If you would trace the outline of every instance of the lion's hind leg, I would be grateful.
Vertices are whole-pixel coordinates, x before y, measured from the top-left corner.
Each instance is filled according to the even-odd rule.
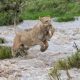
[[[28,54],[27,50],[30,48],[24,46],[22,43],[17,51],[16,56],[16,57],[21,56],[22,57],[27,55]]]
[[[17,48],[14,48],[13,46],[12,51],[12,55],[13,57],[24,56],[22,55],[24,52],[24,45],[23,44],[19,44]]]
[[[19,55],[22,56],[22,57],[27,55],[27,50],[30,48],[27,48],[22,44],[19,49]]]

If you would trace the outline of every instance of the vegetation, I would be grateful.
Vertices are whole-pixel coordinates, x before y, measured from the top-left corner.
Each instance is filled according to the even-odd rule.
[[[12,54],[11,53],[11,48],[6,46],[0,46],[0,59],[2,59],[11,58]],[[5,43],[5,39],[4,38],[0,38],[0,44]]]
[[[69,79],[70,80],[70,78],[71,78],[69,73],[68,70],[72,68],[80,68],[80,51],[77,47],[76,44],[75,46],[77,50],[77,52],[71,56],[69,57],[67,57],[67,59],[58,60],[55,65],[50,71],[50,76],[54,78],[55,79],[60,80],[60,76],[59,71],[61,70],[65,70],[67,75]]]
[[[63,15],[65,16],[58,17],[57,20],[59,22],[63,22],[64,20],[64,22],[76,20],[74,19],[76,18],[71,15]]]
[[[59,17],[58,21],[65,21],[74,20],[74,16],[79,16],[80,14],[80,1],[74,0],[34,0],[36,1],[31,0],[29,1],[27,1],[27,5],[26,5],[25,9],[22,14],[21,14],[23,19],[38,19],[39,16],[46,16],[50,15],[52,17],[57,17],[58,18]]]
[[[20,16],[23,6],[24,2],[24,0],[0,0],[0,25],[6,25],[15,24],[21,22],[22,20]]]
[[[50,15],[51,17],[55,17],[59,18],[56,20],[61,22],[63,21],[67,21],[74,20],[74,16],[80,16],[80,1],[78,0],[0,0],[0,25],[6,25],[13,24],[15,20],[17,23],[23,20],[30,19],[38,19],[39,16],[48,16]],[[26,6],[23,6],[24,5]]]
[[[9,47],[4,46],[0,46],[0,59],[12,58],[10,57],[12,57],[11,52],[11,48]]]
[[[3,43],[5,43],[5,39],[4,38],[0,38],[0,44]]]

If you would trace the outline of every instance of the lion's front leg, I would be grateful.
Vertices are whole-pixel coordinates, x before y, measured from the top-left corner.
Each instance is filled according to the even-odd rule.
[[[45,46],[45,51],[47,49],[49,45],[48,46],[48,41],[47,40],[43,41],[43,42]]]
[[[44,48],[42,47],[41,46],[41,50],[43,53],[46,49],[47,51],[48,46],[48,42],[46,40],[44,41],[43,42],[45,46]]]
[[[40,45],[41,46],[40,51],[43,52],[48,48],[48,43],[45,39],[45,41],[38,40],[36,41],[37,45]]]

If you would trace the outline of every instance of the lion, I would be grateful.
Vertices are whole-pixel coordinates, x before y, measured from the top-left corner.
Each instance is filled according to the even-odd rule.
[[[46,51],[49,45],[48,44],[49,39],[50,40],[53,35],[54,31],[55,33],[55,29],[52,25],[51,22],[51,18],[49,17],[42,17],[38,19],[41,21],[32,28],[28,29],[27,29],[23,31],[21,31],[17,33],[16,34],[16,35],[13,42],[12,51],[12,56],[14,57],[20,55],[22,55],[23,51],[24,53],[25,47],[26,45],[26,50],[30,49],[32,46],[39,45],[41,46],[40,51],[42,52]]]

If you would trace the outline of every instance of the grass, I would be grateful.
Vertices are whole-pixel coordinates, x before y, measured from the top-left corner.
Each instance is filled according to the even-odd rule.
[[[11,52],[11,48],[9,47],[4,46],[0,46],[0,59],[2,59],[11,58],[12,56]]]
[[[74,0],[26,0],[26,3],[24,4],[26,4],[20,15],[18,15],[19,17],[19,22],[23,21],[24,20],[34,20],[39,18],[40,15],[40,17],[45,16],[51,16],[52,18],[57,17],[57,21],[62,22],[71,21],[75,19],[74,17],[76,16],[80,16],[80,1]],[[8,13],[12,13],[9,11],[10,12],[3,11],[5,12],[0,12],[0,26],[5,25],[9,25],[13,24],[13,15]]]
[[[54,78],[55,80],[59,80],[60,78],[59,70],[55,67],[57,66],[54,66],[51,70],[50,74],[49,74],[51,78],[51,80]]]
[[[3,43],[5,43],[5,39],[4,38],[0,38],[0,44]]]
[[[57,20],[59,22],[66,22],[75,20],[75,17],[70,15],[63,15],[65,16],[58,17]]]
[[[68,70],[72,68],[80,68],[80,51],[77,51],[76,53],[69,57],[67,57],[67,59],[58,60],[55,65],[56,66],[52,66],[54,67],[50,70],[50,74],[49,75],[53,77],[55,79],[60,80],[60,76],[59,71],[61,70],[65,70],[67,75],[69,79],[70,80],[70,78],[71,78],[69,73]]]
[[[75,19],[74,16],[80,16],[80,2],[77,2],[74,0],[74,2],[73,2],[66,0],[34,0],[36,1],[31,0],[29,1],[27,1],[27,6],[26,6],[24,11],[22,12],[21,16],[24,20],[31,19],[38,19],[39,16],[46,16],[50,15],[52,17],[58,17],[57,20],[57,21],[61,22],[74,20]]]

